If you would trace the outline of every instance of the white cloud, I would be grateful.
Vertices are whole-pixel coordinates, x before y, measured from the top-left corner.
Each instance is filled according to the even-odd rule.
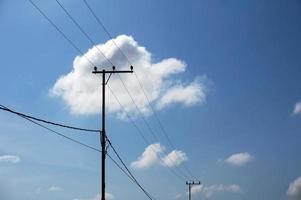
[[[246,152],[243,153],[240,153],[234,154],[229,157],[225,160],[226,163],[237,166],[242,166],[250,162],[255,158],[248,153]]]
[[[299,103],[298,101],[295,105],[293,112],[294,115],[301,114],[301,100]]]
[[[109,193],[106,192],[105,195],[105,199],[109,200],[113,200],[114,198],[113,194]],[[101,198],[100,194],[99,194],[92,200],[100,200]]]
[[[42,189],[43,188],[39,187],[35,189],[35,194],[39,195],[42,191]]]
[[[165,148],[159,143],[154,143],[156,144],[152,144],[145,148],[145,149],[141,156],[135,161],[131,163],[131,167],[138,169],[148,168],[156,164],[160,161],[159,154],[159,153],[163,152]]]
[[[175,196],[174,194],[174,199],[178,199],[182,197],[182,194],[176,194]]]
[[[191,106],[196,105],[196,104],[205,102],[206,98],[205,89],[205,85],[199,80],[201,79],[195,79],[193,82],[187,85],[183,85],[182,83],[178,83],[177,85],[170,87],[162,97],[158,100],[157,104],[157,108],[161,109],[161,108],[165,107],[170,104],[175,103],[181,103],[186,106]]]
[[[241,190],[240,186],[235,184],[229,185],[225,185],[221,184],[217,185],[213,184],[215,185],[206,186],[202,185],[193,186],[191,189],[191,194],[197,194],[199,193],[203,195],[208,198],[209,198],[215,194],[217,193],[224,192],[229,192],[236,193],[241,192]]]
[[[187,160],[187,157],[185,153],[181,151],[177,150],[173,150],[173,151],[168,154],[168,155],[163,158],[163,160],[164,164],[170,167],[176,166],[181,164],[183,162]]]
[[[160,164],[164,166],[173,167],[179,165],[188,159],[185,153],[181,151],[177,150],[174,150],[164,157],[161,157],[160,154],[161,154],[165,151],[165,147],[158,143],[157,143],[147,146],[141,156],[135,161],[131,163],[131,167],[138,169],[144,169],[148,168],[157,164]]]
[[[15,155],[3,155],[1,156],[0,157],[0,162],[4,162],[11,163],[15,164],[20,162],[20,157]]]
[[[289,187],[287,191],[287,195],[292,198],[298,200],[300,200],[301,198],[301,176],[299,177],[290,184]]]
[[[134,70],[142,83],[151,102],[155,104],[157,109],[162,109],[170,104],[180,103],[186,106],[191,106],[205,102],[206,96],[205,82],[197,78],[193,81],[185,84],[180,80],[172,75],[183,73],[186,69],[186,64],[182,61],[175,58],[164,59],[156,63],[152,61],[151,53],[147,51],[145,47],[139,46],[137,42],[131,37],[126,35],[120,35],[114,40],[130,59],[134,66]],[[51,89],[51,93],[62,98],[74,114],[95,114],[101,112],[101,80],[99,76],[91,73],[93,68],[86,59],[87,57],[100,68],[107,67],[111,67],[108,63],[99,53],[97,47],[116,65],[117,69],[129,69],[129,65],[126,60],[110,40],[104,44],[100,44],[90,49],[82,56],[78,56],[74,59],[72,71],[67,74],[60,77]],[[121,76],[135,100],[138,106],[145,115],[150,114],[148,103],[141,90],[138,83],[133,74],[122,74]],[[125,91],[116,75],[113,75],[108,83],[128,113],[137,114],[136,108],[132,103],[130,98]],[[107,108],[109,112],[116,113],[119,117],[124,115],[122,109],[109,90],[106,95]]]
[[[93,198],[75,198],[72,200],[100,200],[101,198],[100,194],[98,194]],[[107,193],[105,193],[105,198],[108,200],[113,200],[114,199],[114,195],[110,193],[105,192]]]
[[[48,192],[60,192],[64,190],[60,187],[56,186],[52,186],[48,188]]]

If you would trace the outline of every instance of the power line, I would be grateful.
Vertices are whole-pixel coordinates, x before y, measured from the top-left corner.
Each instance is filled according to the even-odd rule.
[[[73,142],[77,144],[85,147],[98,152],[101,152],[101,150],[91,146],[72,138],[67,136],[44,125],[35,121],[30,117],[28,117],[25,115],[21,115],[15,112],[10,112],[20,117],[45,129],[63,138]],[[115,149],[112,145],[110,141],[109,143],[113,150],[118,157],[118,158],[122,163],[126,169],[126,171],[120,166],[116,160],[106,152],[106,154],[119,169],[134,183],[152,200],[153,200],[150,195],[141,185],[130,171],[117,153]],[[7,107],[0,104],[0,109],[7,111],[11,110],[7,108]],[[53,124],[53,122],[49,122],[52,124]],[[63,125],[64,127],[67,125]]]
[[[146,144],[146,145],[150,145],[151,144],[148,140],[144,135],[140,128],[137,125],[132,118],[131,118],[118,98],[108,84],[109,91],[112,93],[113,96],[119,104],[123,111],[126,115],[129,120],[130,120],[134,127],[138,132],[140,136],[141,136]],[[184,180],[184,177],[180,176],[175,170],[174,172],[174,169],[167,165],[166,165],[175,176],[181,180]],[[151,149],[155,154],[156,152],[151,145]],[[164,164],[164,161],[159,155],[159,157]]]
[[[125,107],[123,106],[118,98],[113,91],[109,85],[107,85],[108,88],[111,93],[117,102],[120,106],[126,116],[130,121],[133,125],[134,127],[138,132],[144,141],[147,145],[150,144],[150,143],[146,137],[144,135],[142,131],[135,122],[126,111]]]
[[[152,129],[150,125],[144,116],[141,110],[136,103],[133,97],[129,91],[127,87],[124,82],[120,76],[118,76],[124,88],[128,94],[132,102],[135,106],[138,111],[138,112],[142,118],[147,127],[149,131],[155,139],[155,140],[159,141],[159,139],[155,133]],[[166,157],[169,161],[173,163],[177,168],[179,173],[180,173],[182,177],[181,178],[183,179],[188,178],[186,174],[181,171],[176,165],[173,160],[169,159],[170,158]],[[174,171],[174,169],[170,167],[170,166],[166,164],[166,165],[170,170]],[[165,155],[167,156],[166,152]]]
[[[126,59],[128,63],[132,66],[132,65],[129,59],[119,46],[117,45],[112,36],[108,30],[105,26],[100,19],[93,10],[89,4],[86,0],[83,0],[83,1],[88,9],[94,17],[97,22],[102,28],[106,33],[114,44],[116,46]]]
[[[55,0],[57,3],[62,9],[69,18],[77,27],[85,36],[89,41],[91,44],[95,46],[95,47],[102,56],[113,66],[114,66],[114,65],[110,59],[108,59],[108,58],[98,47],[95,42],[89,35],[80,25],[72,16],[67,10],[59,1],[60,0]]]
[[[94,147],[88,145],[72,138],[65,135],[46,126],[43,126],[45,125],[39,123],[28,117],[14,113],[15,114],[18,116],[23,118],[45,129],[46,129],[51,132],[59,136],[69,140],[80,145],[84,146],[88,148],[96,151],[100,151],[100,150]],[[1,105],[0,104],[1,108],[0,109],[6,108],[5,106]]]
[[[177,149],[174,144],[173,144],[164,127],[163,124],[158,116],[156,111],[152,105],[150,99],[149,99],[145,89],[144,88],[140,80],[137,75],[138,74],[134,72],[134,74],[142,91],[143,91],[144,96],[145,96],[149,106],[151,109],[155,117],[156,121],[157,121],[162,132],[167,140],[169,144],[172,149]],[[191,176],[196,179],[197,179],[191,171],[187,165],[186,167],[186,163],[183,163],[183,166],[190,175]]]
[[[65,34],[64,33],[48,16],[36,5],[38,4],[36,4],[31,0],[29,0],[29,1],[34,8],[51,24],[61,35],[64,39],[68,41],[71,46],[76,50],[83,56],[84,56],[89,63],[94,67],[96,67],[96,65],[81,51],[79,47],[76,46],[74,42],[72,42],[72,40]]]
[[[129,174],[134,180],[139,187],[147,196],[150,200],[153,200],[154,199],[141,185],[137,180],[129,169],[120,156],[114,147],[109,139],[107,137],[108,142],[111,147],[113,151],[120,161],[126,170]]]
[[[91,129],[81,128],[73,126],[67,125],[62,124],[53,122],[39,118],[35,117],[19,112],[13,110],[7,107],[0,104],[1,107],[0,108],[1,110],[5,111],[30,119],[52,125],[61,127],[75,130],[88,132],[92,132],[99,133],[100,131],[95,129]]]

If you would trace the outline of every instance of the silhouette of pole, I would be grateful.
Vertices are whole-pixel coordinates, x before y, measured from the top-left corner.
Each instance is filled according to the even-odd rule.
[[[105,200],[105,165],[106,147],[106,141],[105,120],[105,79],[106,75],[105,70],[103,70],[102,77],[102,131],[100,134],[101,140],[102,158],[102,164],[101,162],[102,168],[101,177],[102,189],[101,200]]]
[[[192,186],[196,185],[200,185],[202,183],[200,181],[196,182],[192,181],[194,182],[190,182],[186,181],[186,185],[188,185],[189,199],[190,200],[191,200],[191,190]]]
[[[101,200],[105,200],[105,169],[106,149],[106,139],[105,120],[105,87],[109,80],[112,74],[117,73],[133,73],[133,68],[131,65],[131,70],[123,70],[117,71],[115,70],[115,66],[113,66],[112,70],[107,70],[103,69],[102,71],[98,71],[96,66],[95,68],[94,66],[94,71],[91,72],[94,74],[102,74],[102,129],[100,133],[100,137],[101,149],[102,150],[101,155],[102,153],[101,160]],[[106,74],[109,74],[109,76],[107,80],[106,79]]]

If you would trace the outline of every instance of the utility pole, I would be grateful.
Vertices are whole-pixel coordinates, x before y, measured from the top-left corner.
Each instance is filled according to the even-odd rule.
[[[186,181],[186,185],[188,185],[189,191],[189,200],[191,200],[191,190],[192,186],[196,185],[200,185],[202,183],[200,181],[196,182],[192,181],[193,182]]]
[[[115,69],[115,65],[114,67],[113,65],[112,70],[106,70],[104,69],[100,71],[97,70],[97,67],[94,67],[94,71],[91,72],[94,74],[102,74],[102,129],[100,133],[101,153],[102,154],[101,159],[101,200],[105,200],[105,169],[106,149],[106,140],[105,121],[105,86],[108,82],[112,74],[119,73],[133,73],[133,68],[131,65],[130,69],[132,70],[122,70],[116,71]],[[109,74],[109,76],[107,80],[106,79],[106,74]]]

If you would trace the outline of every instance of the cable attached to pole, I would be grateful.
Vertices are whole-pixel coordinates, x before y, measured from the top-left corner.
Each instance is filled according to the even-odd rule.
[[[89,129],[76,127],[62,124],[49,121],[39,118],[35,117],[19,112],[13,110],[7,107],[0,104],[0,108],[1,110],[9,112],[20,116],[29,119],[41,122],[48,124],[65,128],[81,131],[90,132],[98,133],[101,131],[94,129]]]

